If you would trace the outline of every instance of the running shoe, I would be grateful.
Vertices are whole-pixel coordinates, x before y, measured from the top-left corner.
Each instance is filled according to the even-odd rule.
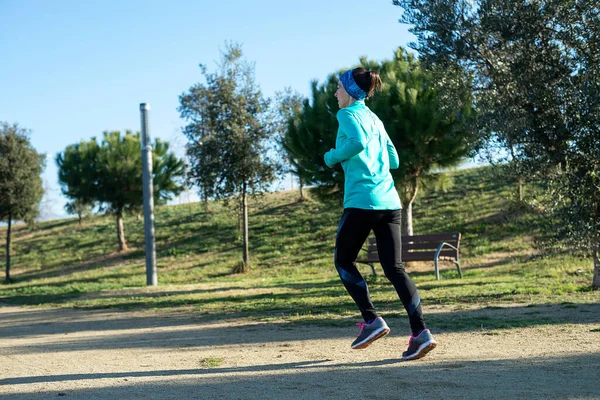
[[[408,348],[402,355],[402,359],[406,361],[419,359],[423,357],[437,346],[437,343],[433,337],[429,329],[424,329],[426,330],[421,331],[419,335],[415,337],[415,336],[411,334],[408,344]]]
[[[377,317],[375,320],[368,324],[366,323],[357,323],[360,329],[358,336],[351,346],[352,349],[362,349],[366,348],[371,345],[374,341],[387,335],[391,331],[382,317]]]

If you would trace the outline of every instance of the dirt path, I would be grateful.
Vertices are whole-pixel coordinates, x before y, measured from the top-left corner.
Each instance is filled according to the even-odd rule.
[[[406,344],[406,321],[398,318],[387,320],[393,333],[366,350],[351,351],[349,345],[357,331],[352,327],[311,326],[285,323],[271,324],[237,320],[209,322],[193,315],[143,312],[88,311],[65,309],[33,309],[5,306],[0,308],[0,399],[53,399],[59,397],[74,399],[338,399],[347,400],[358,396],[373,399],[515,399],[519,398],[600,399],[600,315],[579,323],[543,325],[521,329],[436,333],[440,346],[425,359],[411,362],[400,362],[400,355]]]

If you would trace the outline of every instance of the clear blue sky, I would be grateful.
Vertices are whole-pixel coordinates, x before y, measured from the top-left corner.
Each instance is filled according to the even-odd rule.
[[[179,130],[185,124],[177,111],[179,95],[203,79],[197,64],[204,63],[212,71],[226,40],[242,43],[245,57],[256,64],[256,80],[265,95],[270,96],[287,86],[308,96],[310,80],[322,80],[331,72],[357,63],[360,55],[379,60],[391,57],[396,46],[405,46],[414,39],[406,26],[399,23],[401,9],[392,5],[391,0],[320,0],[290,1],[258,0],[254,1],[128,0],[85,1],[79,0],[0,0],[0,18],[2,25],[0,39],[0,121],[14,122],[32,131],[31,140],[36,150],[50,155],[44,178],[49,193],[43,202],[43,215],[62,216],[65,199],[60,195],[53,156],[68,145],[100,135],[103,130],[140,130],[139,103],[146,102],[152,106],[150,119],[152,136],[171,141],[176,153],[183,154],[185,139]]]

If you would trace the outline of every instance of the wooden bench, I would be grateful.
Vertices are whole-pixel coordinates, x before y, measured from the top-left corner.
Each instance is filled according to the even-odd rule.
[[[418,235],[412,236],[401,236],[402,246],[402,261],[434,261],[434,268],[436,279],[440,280],[439,273],[438,261],[450,261],[455,264],[460,278],[462,278],[462,273],[460,268],[459,253],[459,249],[461,233],[450,233],[448,234]],[[379,258],[377,250],[376,239],[372,237],[368,239],[368,244],[367,248],[361,250],[366,251],[366,257],[357,259],[358,263],[370,264],[375,275],[374,263],[379,262]]]

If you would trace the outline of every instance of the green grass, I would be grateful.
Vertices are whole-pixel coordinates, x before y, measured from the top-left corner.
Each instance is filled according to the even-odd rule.
[[[200,364],[202,367],[209,368],[213,368],[220,367],[223,363],[223,359],[219,358],[206,358],[202,360],[201,360]]]
[[[75,219],[44,222],[33,233],[23,226],[15,228],[12,255],[14,283],[0,285],[0,302],[23,305],[93,308],[190,310],[199,314],[227,316],[246,316],[265,319],[273,318],[334,324],[341,318],[355,317],[357,312],[332,266],[334,239],[341,208],[312,200],[299,203],[296,190],[268,195],[250,206],[251,271],[244,274],[231,274],[241,262],[241,244],[235,215],[221,202],[211,202],[212,212],[206,214],[199,203],[157,208],[155,221],[159,288],[146,288],[143,223],[134,216],[125,218],[125,231],[130,251],[117,254],[115,221],[109,216],[93,216],[80,227]],[[529,305],[562,304],[565,309],[597,301],[598,293],[591,291],[592,261],[564,253],[542,254],[533,244],[540,233],[536,227],[541,217],[534,212],[513,207],[508,199],[513,188],[494,179],[486,168],[455,172],[455,184],[450,191],[425,193],[414,206],[414,233],[462,232],[461,255],[465,278],[460,279],[450,263],[442,264],[441,281],[435,281],[432,263],[408,266],[425,305],[495,307],[516,303]],[[383,312],[401,314],[402,305],[380,270],[379,277],[367,277],[376,306]],[[485,325],[487,320],[480,315],[465,322]],[[508,320],[505,326],[520,326],[525,319],[519,317],[514,321]],[[366,276],[370,274],[369,266],[359,266]],[[452,321],[439,317],[437,322],[443,325]],[[501,327],[504,323],[496,322],[492,326]]]

